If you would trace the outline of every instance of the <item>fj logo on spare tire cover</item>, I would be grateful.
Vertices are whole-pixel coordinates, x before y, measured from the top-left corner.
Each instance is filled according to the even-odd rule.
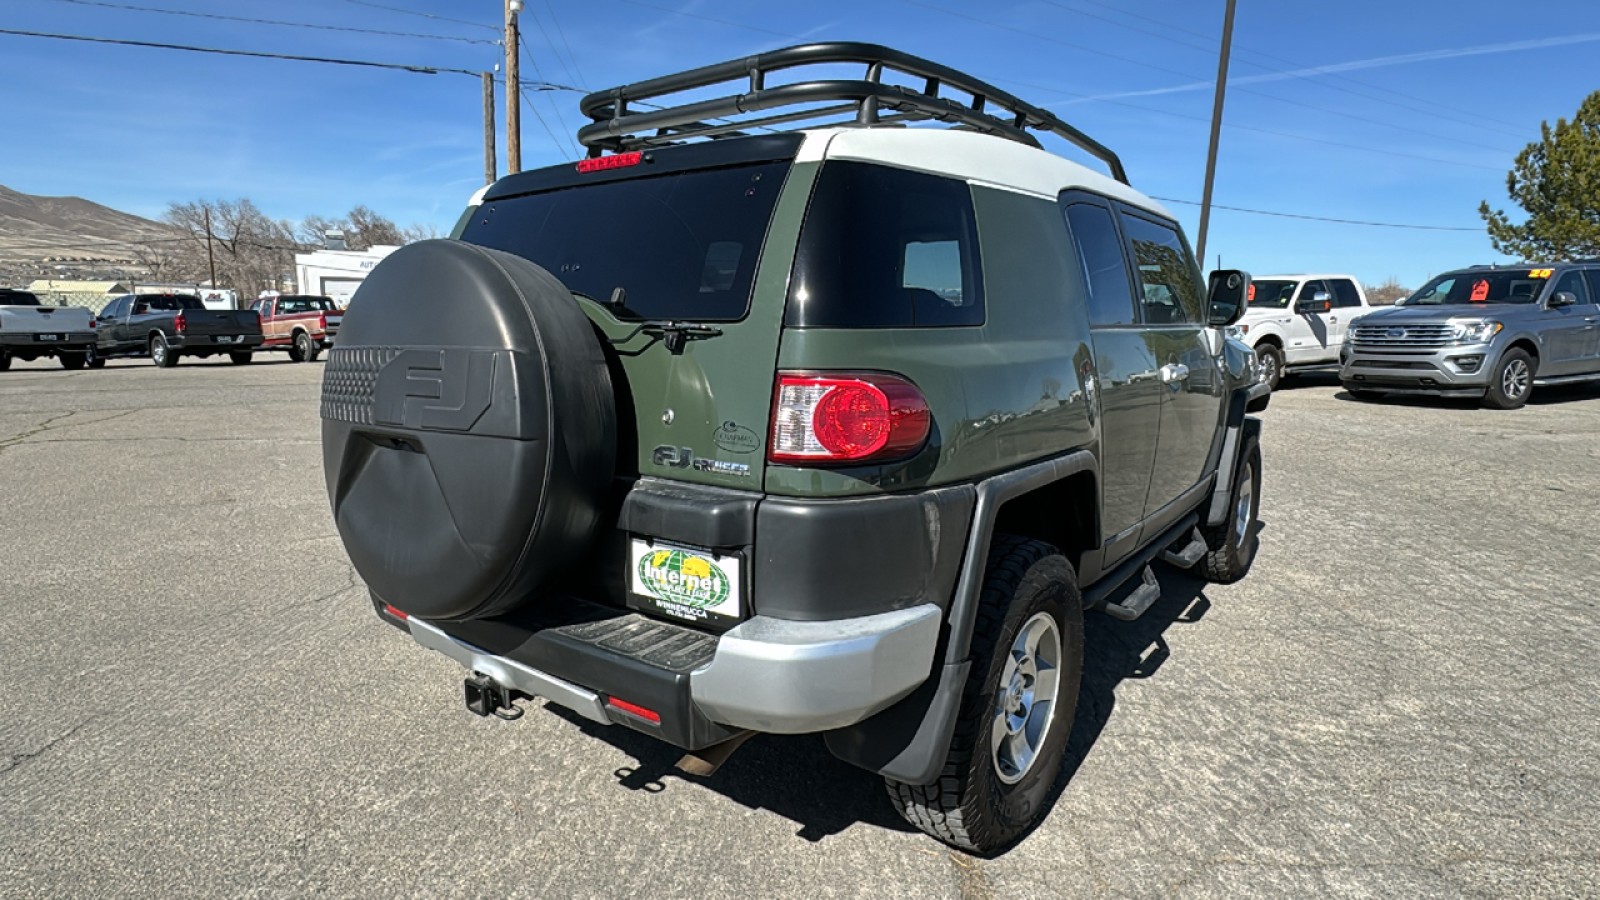
[[[472,428],[491,405],[495,363],[494,352],[459,349],[407,349],[382,366],[377,379],[374,418],[377,423],[429,430],[466,431]]]

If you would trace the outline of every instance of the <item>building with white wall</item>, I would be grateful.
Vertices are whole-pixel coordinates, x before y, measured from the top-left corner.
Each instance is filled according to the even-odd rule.
[[[297,253],[295,259],[297,292],[305,294],[330,296],[341,308],[347,306],[351,297],[369,272],[385,257],[400,248],[392,245],[378,245],[362,251],[320,249],[307,253]]]

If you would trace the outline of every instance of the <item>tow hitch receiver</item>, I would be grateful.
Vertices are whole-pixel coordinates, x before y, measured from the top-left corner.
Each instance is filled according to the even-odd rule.
[[[515,705],[512,691],[496,682],[488,676],[481,673],[473,673],[464,680],[464,697],[467,708],[473,713],[480,716],[487,716],[491,714],[506,720],[513,720],[521,717],[524,711]]]

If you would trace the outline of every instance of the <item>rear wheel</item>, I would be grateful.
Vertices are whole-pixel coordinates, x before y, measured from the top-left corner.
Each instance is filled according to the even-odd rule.
[[[76,352],[63,352],[58,355],[58,360],[63,369],[72,370],[76,370],[80,369],[85,365],[86,359],[86,353]]]
[[[105,358],[100,355],[96,347],[91,345],[85,352],[85,362],[88,367],[92,369],[99,369],[104,367],[106,362]]]
[[[163,334],[157,333],[150,338],[149,347],[149,354],[152,360],[157,367],[169,368],[175,366],[178,362],[179,356],[169,346]]]
[[[297,332],[294,336],[289,353],[291,360],[295,362],[303,362],[310,361],[313,357],[312,345],[308,334],[304,332]]]
[[[8,351],[0,350],[0,371],[7,371],[11,366],[11,356]]]
[[[972,666],[943,772],[931,785],[913,785],[887,780],[889,796],[903,817],[921,830],[953,846],[980,853],[998,851],[1037,824],[1048,792],[1056,779],[1074,717],[1083,660],[1082,605],[1072,567],[1056,549],[1044,543],[1015,536],[996,536],[987,561],[987,573],[972,639]]]
[[[230,352],[229,357],[231,362],[236,365],[250,364],[253,360],[253,353],[248,352]]]
[[[1506,410],[1519,408],[1525,404],[1531,394],[1537,363],[1524,349],[1512,348],[1504,354],[1494,372],[1486,393],[1484,403],[1491,408]]]

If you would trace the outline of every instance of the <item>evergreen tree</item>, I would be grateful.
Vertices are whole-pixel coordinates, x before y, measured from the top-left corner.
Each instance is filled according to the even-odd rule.
[[[1573,120],[1558,119],[1554,126],[1541,122],[1541,140],[1531,143],[1518,154],[1506,180],[1511,200],[1527,214],[1525,222],[1513,225],[1503,210],[1491,210],[1486,200],[1479,207],[1495,250],[1527,261],[1552,262],[1578,258],[1600,257],[1600,90],[1586,97]]]

